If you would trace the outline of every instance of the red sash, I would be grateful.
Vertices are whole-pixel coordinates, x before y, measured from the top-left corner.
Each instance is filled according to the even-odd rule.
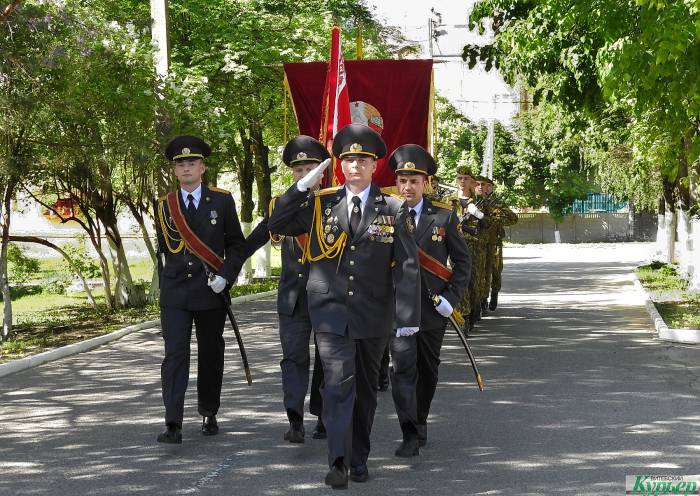
[[[418,247],[419,260],[421,267],[444,281],[449,282],[452,276],[452,271],[436,259],[427,254],[422,248]]]
[[[307,238],[307,234],[301,234],[295,237],[297,243],[299,247],[302,250],[302,254],[304,252]]]
[[[177,192],[172,192],[167,195],[166,199],[170,214],[181,237],[185,243],[187,249],[203,262],[218,271],[224,265],[224,260],[201,240],[192,230],[187,223],[180,206]]]

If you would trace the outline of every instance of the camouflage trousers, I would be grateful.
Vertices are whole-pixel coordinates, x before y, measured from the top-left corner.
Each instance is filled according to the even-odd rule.
[[[486,264],[486,246],[482,243],[467,240],[467,244],[471,257],[471,275],[469,285],[458,307],[459,312],[466,318],[471,314],[472,310],[478,307],[481,303],[481,297],[483,289]]]
[[[493,253],[491,259],[492,266],[491,267],[491,280],[490,285],[491,291],[496,293],[500,291],[502,282],[503,260],[503,243],[501,241],[493,245]]]

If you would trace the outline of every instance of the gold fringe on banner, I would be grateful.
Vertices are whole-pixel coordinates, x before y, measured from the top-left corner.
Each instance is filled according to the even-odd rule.
[[[438,131],[438,119],[436,109],[436,99],[434,79],[434,68],[431,72],[430,98],[429,103],[429,114],[428,139],[429,149],[434,158],[437,160],[437,155],[438,151],[437,147]]]

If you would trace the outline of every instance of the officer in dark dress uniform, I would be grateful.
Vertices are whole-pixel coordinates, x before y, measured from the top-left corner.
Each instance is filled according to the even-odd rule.
[[[199,138],[192,136],[178,136],[169,143],[165,151],[166,158],[174,161],[174,171],[181,185],[175,193],[187,224],[196,236],[223,260],[223,265],[217,272],[208,274],[202,261],[194,254],[176,226],[165,196],[157,202],[156,223],[158,242],[161,326],[165,349],[165,355],[161,368],[162,393],[165,410],[166,430],[158,436],[158,442],[181,443],[184,399],[189,377],[191,331],[195,323],[198,348],[198,372],[197,377],[198,411],[203,416],[202,435],[213,435],[218,433],[217,413],[220,405],[224,358],[223,330],[226,316],[224,297],[228,298],[228,289],[237,276],[244,262],[245,244],[233,198],[228,191],[208,187],[201,182],[205,167],[203,159],[211,153],[211,147]]]
[[[343,187],[322,190],[309,197],[308,190],[328,166],[327,161],[296,183],[279,199],[270,217],[269,226],[272,232],[293,236],[309,232],[309,248],[304,255],[310,263],[307,287],[309,312],[324,370],[323,403],[323,419],[328,435],[328,463],[330,468],[324,483],[334,488],[347,487],[348,467],[352,481],[365,482],[370,476],[366,465],[370,450],[370,434],[377,402],[376,388],[380,363],[386,344],[394,329],[405,334],[417,332],[420,321],[420,282],[416,250],[402,201],[384,194],[370,181],[378,160],[386,154],[386,147],[379,134],[364,125],[351,124],[338,131],[333,143],[333,154],[339,159],[346,181]]]
[[[466,290],[469,282],[471,260],[466,244],[458,232],[458,216],[449,205],[430,200],[423,195],[429,177],[436,172],[437,166],[432,156],[419,145],[407,144],[396,149],[389,159],[389,165],[395,170],[397,191],[406,199],[409,217],[415,225],[414,237],[420,250],[433,260],[429,265],[426,260],[421,263],[422,280],[421,295],[421,322],[419,332],[413,335],[392,337],[390,344],[393,365],[392,382],[392,394],[404,440],[396,451],[396,456],[407,457],[419,455],[419,447],[427,443],[427,418],[438,380],[438,370],[440,353],[448,318],[457,306]],[[437,296],[438,302],[434,302],[433,295]]]
[[[279,332],[283,355],[281,363],[284,404],[290,424],[290,428],[285,435],[285,439],[292,443],[303,443],[305,435],[303,426],[304,404],[305,396],[308,388],[310,363],[309,344],[312,328],[308,310],[306,287],[309,269],[309,263],[302,261],[305,239],[299,237],[270,235],[267,216],[256,227],[246,239],[248,257],[272,238],[274,244],[281,246],[282,270],[278,288],[277,301],[277,308],[279,316]],[[282,158],[283,162],[293,170],[294,179],[299,180],[330,155],[320,142],[308,136],[300,136],[291,140],[285,147]],[[322,402],[319,389],[323,376],[320,359],[316,353],[312,383],[310,406],[311,413],[319,417],[317,424],[313,432],[313,438],[326,438],[325,429],[321,418]],[[270,211],[274,208],[275,199],[272,199]]]

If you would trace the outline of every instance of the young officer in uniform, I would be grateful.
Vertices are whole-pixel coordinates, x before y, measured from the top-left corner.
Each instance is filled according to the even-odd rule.
[[[421,321],[419,333],[408,336],[396,336],[391,338],[391,352],[393,363],[392,394],[404,440],[394,454],[400,457],[411,457],[419,454],[419,447],[427,443],[427,419],[437,383],[440,351],[448,319],[466,291],[469,282],[471,261],[466,244],[458,232],[457,214],[449,205],[430,200],[423,195],[429,177],[436,172],[437,166],[432,156],[419,145],[407,144],[396,149],[389,159],[389,166],[396,171],[396,184],[398,192],[406,201],[409,216],[415,226],[414,237],[418,246],[422,277],[421,296]]]
[[[323,419],[328,435],[328,463],[330,468],[324,482],[335,489],[347,487],[348,467],[352,481],[365,482],[369,476],[367,461],[370,450],[370,434],[377,402],[376,388],[380,363],[387,342],[394,329],[402,336],[417,332],[420,321],[420,280],[416,250],[402,201],[384,194],[370,181],[378,160],[386,154],[386,147],[380,136],[367,126],[351,124],[338,131],[333,143],[333,153],[341,162],[346,185],[316,192],[313,198],[308,198],[308,190],[318,179],[328,165],[328,160],[296,183],[278,201],[268,223],[272,232],[293,236],[309,232],[309,248],[304,255],[310,262],[307,290],[310,315],[324,369],[323,404]]]
[[[158,243],[161,327],[165,348],[165,355],[161,367],[162,395],[165,408],[166,430],[157,437],[159,443],[181,443],[185,392],[188,384],[190,359],[190,340],[194,321],[198,346],[198,372],[197,377],[198,411],[203,416],[202,435],[214,435],[218,433],[217,413],[220,405],[224,358],[223,330],[226,317],[224,297],[228,297],[228,286],[236,279],[244,260],[245,244],[232,196],[228,191],[208,187],[201,182],[205,169],[204,159],[212,152],[210,146],[201,139],[193,136],[178,136],[166,146],[165,156],[174,162],[174,172],[179,182],[179,188],[158,201],[156,214]],[[209,264],[206,269],[204,259]]]
[[[308,278],[309,264],[303,260],[303,252],[306,241],[306,235],[294,236],[277,236],[269,233],[268,216],[256,226],[246,240],[248,257],[272,238],[274,243],[280,245],[282,261],[282,268],[277,297],[277,307],[279,318],[279,332],[283,355],[281,362],[284,404],[290,425],[284,437],[291,443],[303,443],[305,436],[303,421],[305,396],[308,388],[310,363],[309,344],[312,328],[308,310],[306,286]],[[282,157],[283,162],[292,169],[294,180],[298,181],[331,155],[320,142],[308,136],[301,135],[288,142],[284,149]],[[314,364],[310,405],[311,413],[319,417],[316,427],[311,435],[315,438],[325,438],[325,429],[321,419],[322,405],[319,388],[323,377],[320,359],[317,353]],[[276,199],[272,199],[269,211],[273,210]],[[318,183],[312,186],[313,191],[318,189]]]

